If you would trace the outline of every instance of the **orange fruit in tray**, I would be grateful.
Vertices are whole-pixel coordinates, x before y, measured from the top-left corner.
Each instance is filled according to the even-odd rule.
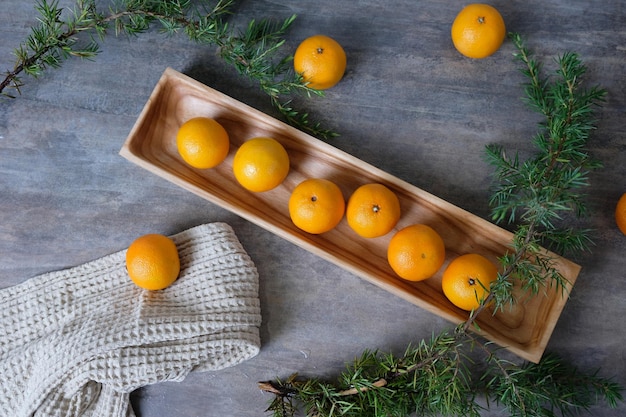
[[[493,7],[487,4],[469,4],[460,11],[453,22],[451,30],[451,35],[454,46],[460,53],[468,57],[478,59],[488,57],[497,51],[504,41],[506,34],[505,23],[500,13]]]
[[[180,271],[180,260],[176,245],[169,237],[158,234],[148,234],[140,237],[131,243],[126,252],[126,265],[129,276],[136,285],[147,290],[159,290],[167,287],[174,283],[178,276]]]
[[[406,227],[397,232],[391,239],[388,248],[387,255],[389,264],[397,275],[404,279],[412,281],[421,281],[431,277],[440,269],[445,260],[445,248],[444,241],[436,231],[429,226],[422,224],[416,224]]]
[[[300,43],[295,52],[293,60],[295,70],[298,74],[302,74],[304,81],[308,82],[308,86],[315,89],[322,90],[330,88],[337,84],[342,78],[346,69],[347,61],[346,55],[344,50],[338,42],[328,36],[320,35],[315,35],[306,39]]]
[[[334,183],[326,179],[312,178],[304,181],[297,185],[291,194],[288,205],[289,209],[289,213],[292,221],[297,227],[311,234],[320,234],[328,231],[334,228],[342,220],[345,210],[345,202],[344,197],[339,187]]]
[[[497,279],[498,275],[497,267],[490,261],[481,255],[477,254],[465,254],[454,259],[443,272],[442,281],[442,288],[445,296],[456,306],[464,310],[469,311],[476,309],[480,304],[488,295],[490,289],[491,283]]]
[[[616,223],[621,232],[626,235],[626,193],[624,193],[618,201],[615,212],[615,217]]]
[[[281,184],[288,174],[290,165],[288,154],[283,146],[275,139],[268,137],[257,137],[244,142],[236,152],[233,161],[233,172],[237,181],[245,188],[250,191],[257,192],[262,192],[270,190]]]
[[[359,235],[363,237],[370,238],[382,236],[391,231],[395,226],[400,218],[400,203],[395,193],[382,184],[376,183],[369,183],[361,186],[355,190],[349,199],[346,210],[346,218],[350,227]]]
[[[184,161],[191,166],[196,168],[203,169],[213,168],[222,162],[228,154],[229,150],[229,135],[222,125],[216,121],[212,119],[204,117],[197,117],[189,120],[182,124],[177,133],[176,141],[178,151]]]

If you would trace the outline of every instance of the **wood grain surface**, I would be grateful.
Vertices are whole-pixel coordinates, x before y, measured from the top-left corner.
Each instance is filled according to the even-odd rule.
[[[0,100],[0,289],[17,284],[39,273],[71,267],[127,247],[134,238],[145,233],[172,234],[201,223],[224,221],[231,224],[260,271],[263,322],[261,354],[244,364],[218,372],[192,373],[182,382],[158,384],[137,390],[131,397],[138,417],[191,416],[262,416],[270,397],[258,390],[255,382],[293,374],[332,378],[366,348],[400,353],[409,345],[451,326],[447,319],[396,295],[236,214],[146,170],[118,154],[164,70],[169,67],[272,117],[279,117],[259,88],[222,62],[213,47],[194,44],[181,35],[168,37],[154,30],[134,38],[107,36],[95,61],[73,59],[37,79],[27,78],[20,97]],[[306,37],[320,32],[339,40],[348,54],[348,68],[344,79],[322,98],[296,98],[293,104],[341,135],[327,142],[345,153],[488,222],[491,171],[483,156],[486,144],[497,143],[526,157],[533,151],[531,140],[541,119],[524,104],[518,63],[512,59],[513,46],[508,40],[494,56],[483,60],[466,59],[454,51],[449,34],[451,21],[465,3],[458,1],[287,1],[239,1],[228,24],[243,28],[250,19],[296,17],[283,48],[287,55]],[[626,142],[624,132],[626,109],[626,2],[613,0],[491,1],[502,13],[509,30],[521,33],[548,71],[554,71],[553,58],[566,51],[578,52],[588,67],[586,79],[609,90],[607,100],[599,110],[599,123],[589,147],[605,168],[592,173],[588,199],[591,215],[582,226],[594,229],[593,250],[570,260],[582,268],[547,344],[547,351],[559,353],[583,370],[599,372],[626,386],[626,301],[626,237],[616,229],[613,214],[617,200],[626,190]],[[14,52],[36,22],[35,1],[3,0],[0,16],[0,71],[13,67]],[[615,410],[598,407],[590,415],[601,417],[623,416],[626,408]],[[502,416],[497,408],[484,416]]]

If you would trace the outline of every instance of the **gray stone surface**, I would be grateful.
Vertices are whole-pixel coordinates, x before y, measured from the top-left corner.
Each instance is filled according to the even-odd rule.
[[[11,286],[40,273],[70,267],[125,248],[136,236],[151,232],[170,234],[204,222],[225,221],[232,225],[260,271],[263,347],[259,356],[242,365],[219,372],[190,374],[184,382],[150,386],[133,393],[135,409],[139,417],[182,416],[261,416],[270,397],[257,389],[255,382],[294,373],[330,378],[343,370],[343,366],[367,347],[399,352],[409,344],[448,327],[449,323],[400,299],[242,219],[126,161],[117,154],[164,68],[173,68],[273,116],[277,116],[263,93],[220,61],[212,47],[193,44],[182,36],[168,37],[153,31],[134,38],[108,36],[96,61],[71,60],[35,80],[27,77],[20,98],[0,100],[0,288]],[[448,30],[462,3],[435,0],[395,2],[307,0],[288,2],[263,0],[238,2],[231,24],[238,26],[253,18],[299,16],[288,34],[285,54],[310,34],[323,33],[335,38],[347,49],[348,69],[343,81],[323,97],[295,103],[341,135],[328,143],[481,217],[488,218],[490,170],[483,158],[484,145],[495,142],[524,153],[533,150],[530,141],[539,119],[522,103],[521,76],[511,56],[514,47],[507,41],[496,55],[478,62],[461,57],[452,47]],[[605,167],[592,175],[589,199],[592,215],[586,225],[596,230],[593,250],[573,260],[584,266],[548,346],[585,370],[601,369],[601,373],[625,385],[626,239],[614,225],[613,212],[617,200],[626,189],[624,118],[626,111],[626,9],[622,0],[493,1],[501,11],[510,30],[520,32],[550,70],[553,57],[567,50],[578,52],[587,65],[590,84],[601,84],[609,93],[590,147]],[[35,21],[34,1],[3,0],[0,16],[0,70],[13,67],[13,50],[24,40]],[[625,407],[618,410],[592,409],[596,417],[624,416]]]

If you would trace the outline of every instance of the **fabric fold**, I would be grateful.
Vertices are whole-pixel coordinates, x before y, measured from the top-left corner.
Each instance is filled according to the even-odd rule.
[[[0,290],[0,374],[4,376],[0,386],[0,416],[58,416],[125,417],[134,415],[129,402],[129,393],[142,386],[165,381],[180,381],[191,371],[219,370],[242,362],[257,355],[260,348],[259,327],[261,322],[257,269],[230,226],[224,223],[212,223],[195,227],[171,236],[177,246],[181,262],[181,274],[172,286],[160,291],[148,291],[136,287],[126,275],[124,250],[70,269],[43,274],[16,286]]]

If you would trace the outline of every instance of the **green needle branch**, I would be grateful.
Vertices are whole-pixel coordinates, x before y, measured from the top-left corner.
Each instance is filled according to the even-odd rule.
[[[585,67],[576,54],[567,53],[557,59],[556,77],[543,77],[541,65],[534,60],[518,34],[509,34],[517,50],[516,56],[527,79],[525,91],[530,107],[543,115],[544,121],[533,140],[537,153],[523,162],[518,154],[510,156],[500,145],[489,145],[486,150],[486,159],[494,168],[494,190],[490,202],[494,221],[514,225],[516,229],[509,253],[502,256],[499,276],[490,293],[464,323],[409,348],[400,356],[367,350],[351,364],[335,383],[292,375],[287,380],[261,381],[259,388],[274,395],[267,410],[275,417],[291,417],[302,411],[310,417],[356,416],[360,417],[451,416],[477,417],[491,404],[499,405],[512,417],[532,417],[575,416],[602,401],[614,409],[622,400],[623,387],[609,379],[583,372],[551,353],[546,353],[538,363],[516,363],[499,354],[500,348],[473,333],[478,316],[505,310],[519,301],[513,290],[517,280],[523,295],[541,296],[546,287],[558,287],[566,297],[568,282],[555,267],[547,249],[559,252],[576,253],[587,249],[591,242],[588,230],[580,230],[566,225],[586,214],[582,191],[588,184],[589,171],[601,167],[587,152],[587,143],[595,122],[594,110],[603,100],[606,91],[597,87],[585,89],[582,84]]]
[[[36,7],[39,14],[39,24],[32,28],[27,40],[15,50],[16,62],[12,70],[6,71],[5,77],[0,83],[0,95],[15,97],[8,92],[10,88],[18,93],[23,85],[22,73],[35,77],[40,77],[47,68],[59,68],[64,61],[72,57],[94,59],[100,51],[99,43],[112,27],[116,35],[124,34],[134,36],[147,31],[153,26],[160,26],[160,30],[170,36],[182,31],[191,41],[217,47],[220,57],[240,74],[257,83],[262,91],[268,95],[272,104],[288,123],[314,136],[325,139],[337,136],[335,132],[323,128],[319,122],[312,122],[307,114],[293,108],[291,99],[283,99],[294,95],[315,96],[324,96],[323,91],[310,88],[300,75],[294,72],[291,65],[292,55],[276,57],[285,41],[284,35],[295,20],[295,15],[277,23],[267,19],[250,22],[244,31],[238,33],[222,19],[229,14],[235,0],[219,0],[211,7],[205,2],[193,2],[189,0],[124,0],[114,1],[106,13],[98,11],[96,0],[76,0],[75,7],[72,11],[59,7],[58,0],[39,0]]]

